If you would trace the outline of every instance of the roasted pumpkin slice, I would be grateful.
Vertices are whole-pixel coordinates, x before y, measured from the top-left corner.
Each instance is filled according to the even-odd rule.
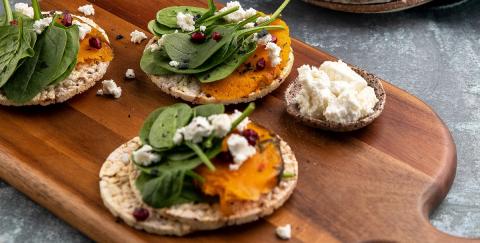
[[[86,63],[99,61],[103,62],[107,62],[113,60],[113,51],[111,47],[108,42],[104,38],[102,33],[96,29],[92,28],[92,31],[86,35],[84,39],[80,41],[80,45],[79,52],[77,58],[77,63]],[[100,39],[102,43],[102,47],[99,49],[97,49],[90,47],[89,40],[92,37]]]
[[[254,54],[243,64],[234,71],[231,75],[224,79],[214,82],[201,84],[201,90],[206,94],[215,97],[216,99],[223,100],[237,99],[246,97],[253,92],[260,90],[269,85],[277,78],[278,78],[282,71],[287,65],[291,49],[291,39],[290,39],[288,27],[285,22],[280,19],[277,19],[270,24],[273,25],[281,25],[286,28],[283,30],[274,30],[269,32],[277,39],[276,43],[281,49],[281,63],[275,67],[271,67],[268,51],[264,49],[266,47],[259,44]],[[263,69],[259,67],[258,63],[261,62],[262,58],[265,63]]]
[[[229,162],[217,159],[213,159],[216,168],[213,172],[204,166],[198,167],[197,172],[205,179],[200,187],[204,194],[211,196],[218,196],[220,201],[220,206],[221,210],[224,215],[231,215],[234,211],[234,207],[240,203],[246,201],[258,201],[262,194],[269,193],[278,183],[281,176],[283,166],[283,162],[278,139],[271,134],[268,130],[252,123],[247,127],[257,132],[259,139],[256,146],[257,152],[254,156],[245,161],[239,169],[234,171],[229,170]],[[223,151],[227,150],[226,145],[223,145]]]

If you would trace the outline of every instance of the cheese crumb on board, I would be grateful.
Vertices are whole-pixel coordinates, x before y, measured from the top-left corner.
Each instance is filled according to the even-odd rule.
[[[133,69],[127,69],[126,74],[125,72],[125,77],[128,79],[134,79],[136,77],[135,73]]]
[[[287,225],[280,226],[276,228],[276,234],[280,239],[285,240],[289,240],[291,237],[291,225],[289,224],[285,224]]]
[[[141,31],[135,30],[134,31],[130,33],[131,38],[131,42],[137,44],[141,43],[143,40],[147,39],[147,37],[145,33]]]
[[[78,8],[78,12],[79,11],[85,15],[86,16],[94,15],[95,14],[95,10],[92,4],[88,4],[86,5],[81,6]]]
[[[97,95],[110,95],[117,99],[121,97],[122,91],[121,87],[117,86],[117,84],[113,81],[115,80],[105,80],[103,81],[102,82],[102,89],[100,89],[97,91]]]

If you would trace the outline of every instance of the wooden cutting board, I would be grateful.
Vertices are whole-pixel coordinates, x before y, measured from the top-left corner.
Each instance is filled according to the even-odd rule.
[[[346,12],[361,13],[383,13],[400,11],[404,10],[425,4],[434,0],[304,0],[305,2],[320,6],[326,8],[334,10]]]
[[[257,103],[258,107],[252,119],[269,127],[291,144],[299,162],[300,171],[298,187],[289,201],[272,216],[252,224],[196,234],[183,238],[157,236],[135,230],[116,220],[103,205],[99,194],[98,175],[102,163],[111,151],[137,134],[144,118],[157,107],[174,103],[178,101],[159,91],[139,69],[139,60],[144,46],[130,43],[129,33],[135,29],[146,31],[147,21],[153,18],[157,10],[168,5],[188,4],[203,6],[204,2],[199,0],[177,1],[161,1],[141,0],[131,1],[95,0],[96,20],[109,34],[116,56],[104,78],[114,78],[124,90],[123,96],[117,100],[95,95],[98,86],[64,104],[41,108],[0,108],[0,177],[93,239],[100,242],[188,242],[271,242],[276,241],[274,230],[276,226],[288,223],[293,225],[293,242],[380,241],[396,241],[443,242],[459,240],[438,231],[429,224],[428,214],[445,196],[454,178],[456,163],[455,145],[448,130],[432,109],[418,99],[386,82],[387,102],[383,115],[369,127],[353,133],[339,134],[318,131],[302,125],[287,115],[283,99],[284,90],[296,74],[296,67],[305,63],[317,65],[336,58],[294,39],[295,66],[291,76],[280,89]],[[42,1],[43,9],[69,10],[75,14],[78,6],[88,3],[82,0],[69,1],[52,0]],[[138,80],[125,81],[123,77],[127,68],[135,68]],[[126,37],[121,40],[114,40],[118,33]]]

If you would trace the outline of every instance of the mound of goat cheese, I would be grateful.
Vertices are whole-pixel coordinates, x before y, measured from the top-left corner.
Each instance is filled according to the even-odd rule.
[[[319,68],[306,65],[301,66],[298,70],[299,75],[298,80],[302,87],[298,95],[296,96],[295,101],[298,105],[302,115],[310,117],[324,119],[328,121],[345,124],[357,121],[373,113],[373,109],[378,101],[374,89],[367,84],[366,80],[341,61],[336,62],[326,61]]]

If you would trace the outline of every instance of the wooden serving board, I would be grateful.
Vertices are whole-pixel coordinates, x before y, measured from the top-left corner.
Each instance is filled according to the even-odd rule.
[[[404,10],[425,4],[434,0],[391,0],[377,1],[377,3],[368,3],[371,2],[375,2],[374,0],[370,1],[371,0],[350,0],[304,0],[305,2],[320,6],[326,8],[338,11],[357,13],[383,13],[400,11]]]
[[[276,241],[274,230],[276,226],[288,223],[293,225],[293,242],[380,241],[395,241],[444,242],[461,240],[440,232],[429,225],[428,214],[445,196],[454,178],[456,163],[455,145],[448,130],[432,109],[418,99],[386,82],[387,102],[383,115],[369,127],[353,133],[342,134],[328,133],[312,129],[297,122],[286,114],[283,98],[284,90],[296,74],[296,67],[305,63],[316,65],[336,58],[294,39],[295,68],[287,82],[276,92],[257,102],[258,107],[252,119],[269,127],[285,139],[292,147],[298,159],[300,170],[298,187],[289,201],[272,216],[247,225],[194,234],[183,238],[158,236],[135,230],[116,220],[103,205],[99,193],[99,169],[110,152],[137,134],[144,118],[155,108],[179,101],[159,91],[139,69],[139,62],[144,46],[130,43],[129,33],[135,29],[146,31],[147,21],[153,18],[157,10],[168,5],[205,5],[204,1],[197,0],[179,1],[162,1],[140,0],[132,1],[92,0],[96,10],[95,21],[105,28],[110,37],[116,56],[104,78],[114,78],[124,90],[123,96],[117,100],[95,95],[98,86],[64,104],[41,108],[0,108],[0,177],[93,239],[100,242],[188,242],[271,242]],[[75,14],[78,6],[88,3],[83,0],[67,1],[42,1],[43,9],[69,10]],[[127,68],[135,68],[138,80],[125,81],[123,77]],[[114,40],[118,33],[126,37],[121,40]]]

